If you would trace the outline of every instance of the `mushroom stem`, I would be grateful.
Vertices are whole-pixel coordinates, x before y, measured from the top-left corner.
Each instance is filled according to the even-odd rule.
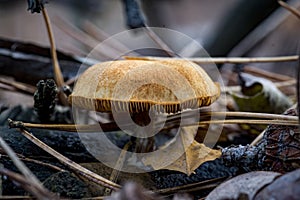
[[[155,147],[154,146],[154,141],[155,141],[153,136],[147,137],[146,136],[150,134],[148,133],[144,133],[145,129],[141,128],[138,128],[136,134],[145,136],[145,138],[135,137],[132,136],[131,139],[135,145],[135,152],[138,153],[145,153],[153,151]],[[145,112],[132,113],[131,116],[134,122],[140,126],[143,127],[147,126],[145,125],[150,125],[151,119],[149,115],[149,111],[143,111]],[[153,127],[148,130],[150,131],[154,131],[154,127]]]

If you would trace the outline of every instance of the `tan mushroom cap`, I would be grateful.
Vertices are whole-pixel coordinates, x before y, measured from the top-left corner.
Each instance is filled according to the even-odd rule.
[[[127,60],[120,60],[100,63],[87,69],[79,78],[69,99],[72,104],[81,108],[102,112],[120,111],[138,112],[147,111],[153,106],[154,109],[160,109],[160,112],[175,113],[189,108],[193,109],[203,106],[208,106],[218,98],[220,94],[220,88],[218,83],[214,83],[204,70],[193,62],[169,60],[159,61]],[[163,112],[160,108],[164,108]]]

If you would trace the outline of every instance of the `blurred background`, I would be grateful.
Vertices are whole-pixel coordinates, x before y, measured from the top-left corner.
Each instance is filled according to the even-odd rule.
[[[300,26],[300,20],[278,5],[277,0],[253,0],[249,1],[239,0],[228,0],[224,1],[214,0],[140,0],[138,2],[148,26],[163,27],[178,31],[198,41],[208,52],[212,56],[272,56],[293,55],[298,53],[298,45]],[[51,20],[58,50],[76,55],[86,56],[90,50],[93,42],[102,40],[108,37],[128,29],[126,23],[125,0],[49,0],[46,7]],[[0,0],[0,37],[26,42],[48,47],[49,43],[42,15],[37,13],[32,14],[27,9],[27,0]],[[252,64],[261,68],[294,76],[295,63],[269,63],[267,64]],[[95,40],[88,38],[96,29],[104,34]],[[300,0],[289,0],[289,4],[299,8]],[[137,31],[130,37],[140,37],[146,33]],[[197,52],[193,52],[193,56],[197,56]]]

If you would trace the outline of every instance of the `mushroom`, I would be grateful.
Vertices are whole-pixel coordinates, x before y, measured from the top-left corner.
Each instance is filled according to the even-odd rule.
[[[204,106],[208,106],[216,100],[220,94],[220,88],[218,83],[213,82],[204,70],[196,64],[188,61],[168,60],[156,61],[134,60],[119,60],[115,61],[103,62],[90,67],[81,74],[74,88],[73,93],[69,96],[69,100],[74,106],[98,112],[107,112],[118,113],[114,117],[122,116],[124,118],[130,118],[141,127],[149,125],[155,112],[170,113],[176,113],[186,109],[195,109]],[[142,133],[134,135],[138,137],[149,136],[149,133]],[[147,143],[153,146],[152,137],[148,137],[152,142]],[[128,113],[128,115],[117,115],[119,113]],[[136,132],[145,132],[145,130],[141,130]]]

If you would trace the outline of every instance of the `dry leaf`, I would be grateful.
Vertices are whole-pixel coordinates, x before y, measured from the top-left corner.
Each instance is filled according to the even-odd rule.
[[[242,91],[242,95],[231,93],[232,96],[238,106],[240,111],[258,112],[273,113],[282,113],[287,109],[292,106],[291,100],[285,95],[270,81],[266,79],[258,77],[243,73],[241,73],[243,80]]]
[[[212,200],[235,199],[245,199],[249,200],[253,199],[253,198],[257,192],[265,186],[271,183],[276,177],[280,176],[280,173],[263,171],[254,171],[256,172],[251,172],[237,176],[221,184],[211,192],[210,193],[206,198],[206,200]]]
[[[182,172],[188,175],[192,174],[194,171],[196,169],[203,163],[207,161],[216,159],[216,158],[220,157],[221,154],[219,150],[214,150],[207,147],[202,143],[201,144],[195,141],[190,145],[190,146],[186,152],[177,160],[173,163],[165,168],[166,169],[178,171]]]
[[[213,160],[221,156],[221,151],[212,149],[208,147],[201,143],[198,143],[194,138],[195,129],[198,127],[182,127],[177,137],[167,146],[169,148],[163,149],[159,149],[159,155],[155,155],[151,154],[147,155],[143,158],[143,162],[145,165],[149,165],[156,170],[162,169],[166,169],[178,171],[182,172],[188,175],[192,174],[195,169],[196,169],[203,163],[210,160]]]
[[[299,191],[300,183],[300,169],[298,169],[283,175],[272,182],[272,183],[265,187],[260,190],[258,194],[257,193],[254,199],[256,200],[271,199],[289,199],[287,200],[299,199],[300,195],[300,189]]]

